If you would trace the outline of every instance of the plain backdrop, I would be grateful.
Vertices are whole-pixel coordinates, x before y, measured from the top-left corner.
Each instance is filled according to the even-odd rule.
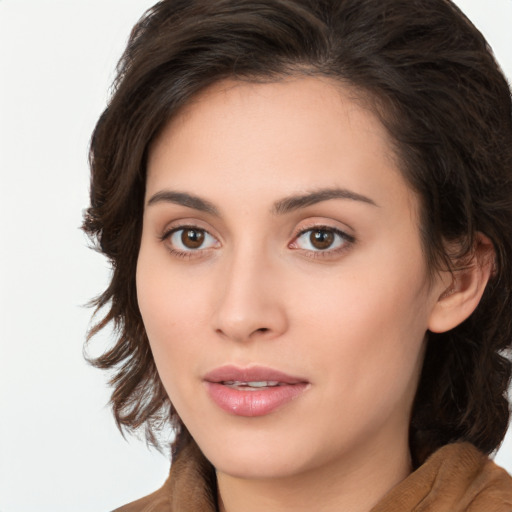
[[[87,147],[94,124],[106,103],[114,68],[133,25],[154,0],[0,0],[0,415],[0,512],[102,512],[151,492],[163,483],[169,468],[168,460],[132,437],[126,442],[117,430],[106,404],[109,396],[104,374],[84,363],[82,347],[91,312],[83,305],[106,286],[108,275],[107,262],[87,247],[87,240],[78,228],[88,199]],[[512,0],[461,0],[457,2],[487,37],[507,75],[512,78]],[[496,459],[512,473],[512,436],[510,432]],[[108,343],[107,333],[97,338],[96,347]]]

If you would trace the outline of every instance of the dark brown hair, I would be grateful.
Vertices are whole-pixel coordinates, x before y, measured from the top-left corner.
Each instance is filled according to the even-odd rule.
[[[114,370],[112,404],[118,425],[131,431],[145,426],[148,440],[156,445],[158,428],[169,422],[178,427],[180,423],[158,377],[137,303],[135,273],[140,241],[148,147],[166,123],[198,92],[224,78],[254,81],[273,81],[291,75],[328,76],[353,89],[373,107],[391,135],[403,175],[420,199],[422,240],[425,256],[432,273],[472,253],[475,233],[482,232],[492,241],[496,252],[495,271],[477,309],[469,319],[451,331],[441,334],[429,333],[426,358],[411,418],[411,445],[417,464],[440,445],[466,439],[488,454],[500,444],[508,427],[509,407],[506,396],[512,367],[506,356],[512,342],[512,122],[510,90],[483,36],[449,0],[163,0],[148,11],[134,28],[119,66],[111,100],[96,127],[91,141],[90,160],[92,172],[91,203],[82,226],[112,263],[112,276],[108,288],[93,302],[98,309],[106,308],[106,315],[91,329],[90,337],[110,323],[115,325],[116,343],[92,362],[99,367]],[[456,255],[446,255],[446,243],[456,241],[461,251]]]

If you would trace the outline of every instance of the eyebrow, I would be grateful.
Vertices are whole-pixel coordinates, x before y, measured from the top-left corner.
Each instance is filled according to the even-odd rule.
[[[374,206],[378,206],[373,200],[365,196],[343,188],[327,188],[299,195],[293,195],[275,202],[271,210],[272,214],[277,215],[281,215],[325,201],[333,199],[345,199],[362,202]],[[163,190],[154,194],[147,202],[147,206],[162,202],[168,202],[204,212],[216,216],[220,216],[218,209],[210,202],[197,196],[187,193],[168,190]]]
[[[365,196],[343,188],[327,188],[300,195],[293,195],[278,201],[274,205],[272,210],[274,214],[281,215],[321,202],[333,199],[345,199],[362,202],[374,206],[378,206],[373,200]]]
[[[147,205],[148,206],[161,202],[168,202],[180,205],[217,216],[219,216],[219,213],[216,207],[210,202],[197,196],[186,193],[167,190],[163,190],[156,193],[148,200]]]

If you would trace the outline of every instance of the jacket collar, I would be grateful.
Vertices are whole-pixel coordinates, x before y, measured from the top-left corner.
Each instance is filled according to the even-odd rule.
[[[457,443],[444,446],[428,458],[426,462],[388,493],[370,512],[512,512],[512,479],[506,471],[496,465],[486,456],[469,443]]]
[[[455,443],[440,448],[426,462],[388,493],[370,512],[512,512],[512,479],[505,470],[498,467],[486,456],[469,443]],[[216,478],[213,466],[208,462],[192,439],[179,453],[173,463],[169,477],[162,488],[147,497],[120,508],[115,512],[218,512]]]

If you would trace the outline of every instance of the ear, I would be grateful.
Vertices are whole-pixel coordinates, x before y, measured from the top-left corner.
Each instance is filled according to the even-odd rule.
[[[444,278],[440,278],[440,286],[442,290],[431,312],[429,320],[428,329],[433,332],[440,333],[445,332],[457,326],[469,317],[476,308],[483,294],[494,268],[495,253],[493,245],[489,238],[478,232],[475,237],[475,247],[469,259],[459,269],[455,269],[452,273],[444,272]]]

